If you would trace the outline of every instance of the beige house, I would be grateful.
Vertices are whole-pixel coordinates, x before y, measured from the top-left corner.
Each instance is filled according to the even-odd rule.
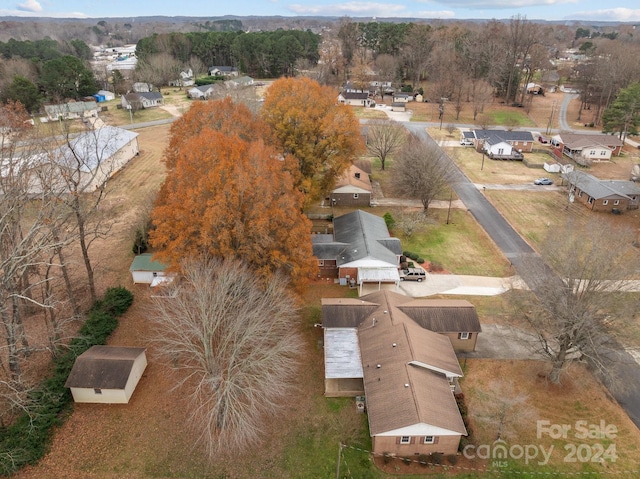
[[[454,396],[462,372],[450,338],[454,339],[462,350],[475,343],[480,326],[475,309],[467,301],[417,300],[386,290],[355,298],[322,298],[322,323],[324,330],[325,372],[325,395],[329,397],[364,395],[374,453],[378,454],[389,453],[405,457],[432,453],[453,454],[457,452],[461,436],[467,433]],[[439,329],[442,333],[429,330],[427,326]],[[459,326],[470,331],[455,331]]]
[[[65,384],[71,391],[75,402],[88,403],[123,404],[128,403],[147,366],[145,348],[105,346],[93,346],[78,357]]]

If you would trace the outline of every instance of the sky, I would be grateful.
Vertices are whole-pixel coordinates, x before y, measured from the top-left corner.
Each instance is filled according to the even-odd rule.
[[[220,0],[182,2],[178,0],[111,0],[107,1],[87,0],[0,0],[0,16],[24,16],[71,18],[133,17],[144,16],[181,16],[214,17],[227,15],[248,16],[302,16],[394,17],[436,19],[507,19],[519,14],[529,19],[640,22],[640,0],[634,0],[408,0],[359,0],[244,0],[235,2]]]

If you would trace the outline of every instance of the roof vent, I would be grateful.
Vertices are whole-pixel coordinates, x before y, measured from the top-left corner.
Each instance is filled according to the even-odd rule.
[[[396,343],[393,343],[392,346],[393,347],[395,348],[397,345]]]
[[[383,311],[385,315],[386,314],[389,312],[386,310]]]
[[[405,383],[404,386],[405,388],[409,388],[409,384],[407,383]]]
[[[381,364],[377,364],[376,367],[376,368],[380,369],[378,368],[381,368]]]

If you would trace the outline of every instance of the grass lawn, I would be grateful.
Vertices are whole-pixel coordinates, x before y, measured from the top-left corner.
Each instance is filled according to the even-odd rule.
[[[535,123],[529,119],[525,113],[519,109],[517,110],[508,110],[503,110],[488,111],[485,114],[489,125],[502,125],[518,127],[531,126],[535,126]]]

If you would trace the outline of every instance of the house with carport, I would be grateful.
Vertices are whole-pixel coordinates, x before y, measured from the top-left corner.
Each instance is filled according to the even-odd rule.
[[[400,281],[399,268],[402,252],[400,240],[390,236],[384,218],[359,210],[333,218],[333,234],[312,234],[313,255],[317,258],[320,277],[338,277],[341,283],[359,287],[361,295],[365,285],[379,289],[383,287],[398,287]]]
[[[616,135],[596,134],[566,133],[562,132],[551,137],[551,144],[557,148],[556,151],[567,156],[583,166],[587,166],[594,161],[605,161],[610,160],[612,156],[619,156],[624,145],[622,141]]]
[[[449,336],[432,331],[414,319],[418,310],[433,308],[437,317],[443,305],[436,299],[432,305],[391,291],[383,290],[357,298],[322,298],[322,324],[324,333],[325,395],[329,397],[363,396],[368,419],[374,454],[388,453],[405,457],[430,453],[456,454],[462,436],[467,434],[454,394],[459,390],[458,380],[463,374]],[[476,316],[477,326],[463,325],[479,332],[480,326]],[[451,312],[457,307],[467,305],[453,304]],[[433,324],[447,319],[433,319]],[[445,331],[456,327],[444,326]]]
[[[592,211],[605,211],[617,213],[630,209],[637,209],[640,201],[640,187],[635,182],[627,180],[602,180],[580,170],[575,170],[561,175],[561,177],[569,183],[569,202],[577,201],[583,204]]]
[[[97,345],[93,346],[76,358],[75,362],[64,386],[70,389],[75,403],[127,404],[132,396],[147,366],[146,349],[137,347],[126,347]]]
[[[131,107],[135,109],[143,108],[144,109],[156,107],[164,104],[164,99],[161,93],[152,91],[150,92],[135,92],[129,93],[121,97],[121,103],[123,108],[128,109]]]

